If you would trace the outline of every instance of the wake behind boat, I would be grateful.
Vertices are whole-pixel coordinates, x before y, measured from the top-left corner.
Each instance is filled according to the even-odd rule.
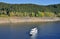
[[[30,34],[30,36],[34,36],[37,35],[38,31],[39,30],[35,27],[36,28],[31,29]]]

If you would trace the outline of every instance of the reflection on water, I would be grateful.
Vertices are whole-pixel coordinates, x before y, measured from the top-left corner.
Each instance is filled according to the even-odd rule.
[[[32,37],[30,38],[32,39],[36,39],[36,36]]]
[[[45,23],[24,23],[12,24],[0,24],[0,39],[60,39],[60,22],[48,22],[50,23],[47,22]],[[38,32],[37,36],[32,37],[29,35],[30,31],[33,27],[34,26],[38,28]]]
[[[29,37],[32,39],[36,39],[37,37],[37,33],[36,35]]]

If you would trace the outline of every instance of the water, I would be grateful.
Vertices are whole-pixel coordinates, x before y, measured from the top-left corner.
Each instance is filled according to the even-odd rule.
[[[60,22],[47,22],[45,23],[24,23],[12,24],[0,24],[0,39],[60,39]],[[34,37],[29,36],[29,34],[30,30],[34,27],[33,26],[38,28],[38,32],[37,36],[33,38]]]

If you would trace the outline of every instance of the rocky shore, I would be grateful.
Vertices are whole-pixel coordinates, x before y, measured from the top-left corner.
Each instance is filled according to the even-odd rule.
[[[38,17],[12,17],[4,18],[0,17],[0,24],[3,23],[15,23],[28,22],[51,22],[56,21],[60,21],[60,18],[54,17],[56,18],[47,18],[49,17],[45,18],[47,17],[42,18]]]

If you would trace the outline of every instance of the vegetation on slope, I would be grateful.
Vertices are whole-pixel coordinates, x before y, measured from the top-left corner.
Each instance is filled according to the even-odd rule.
[[[57,17],[55,16],[60,17],[60,4],[50,5],[46,6],[33,4],[12,4],[2,3],[1,1],[0,6],[0,16],[13,16],[26,17]]]

